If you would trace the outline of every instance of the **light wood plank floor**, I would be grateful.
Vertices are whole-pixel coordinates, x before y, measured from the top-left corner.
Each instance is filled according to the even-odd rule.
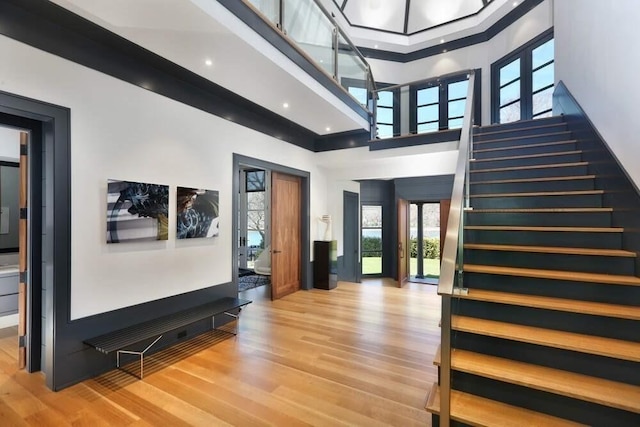
[[[116,370],[55,393],[45,388],[43,375],[18,371],[16,363],[17,341],[15,328],[0,330],[0,425],[75,426],[216,426],[223,425],[256,426],[268,425],[283,426],[311,425],[328,426],[431,426],[430,417],[423,408],[432,383],[437,379],[432,363],[439,340],[440,299],[434,286],[411,283],[400,290],[388,280],[370,280],[359,284],[341,282],[337,289],[302,291],[275,302],[267,300],[265,287],[245,292],[243,296],[255,301],[242,312],[239,335],[235,338],[219,332],[208,333],[150,356],[145,361],[145,377],[142,381],[124,372]]]

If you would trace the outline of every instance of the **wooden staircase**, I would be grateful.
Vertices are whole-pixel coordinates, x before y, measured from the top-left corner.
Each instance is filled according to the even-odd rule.
[[[575,425],[640,426],[640,278],[636,270],[638,254],[623,248],[625,229],[613,225],[613,209],[605,205],[607,188],[598,188],[598,176],[589,173],[589,163],[584,161],[578,143],[567,129],[561,117],[477,128],[474,138],[474,154],[470,174],[471,211],[465,212],[464,243],[464,287],[469,290],[452,299],[451,425],[521,426]],[[439,424],[440,388],[434,383],[425,408],[433,414],[434,426]],[[440,368],[440,354],[433,362]]]

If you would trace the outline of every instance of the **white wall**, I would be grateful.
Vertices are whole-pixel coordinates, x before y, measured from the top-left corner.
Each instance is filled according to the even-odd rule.
[[[360,194],[360,183],[348,180],[335,179],[333,171],[327,171],[327,183],[328,187],[327,194],[328,201],[327,206],[327,214],[331,215],[332,221],[332,239],[337,241],[338,256],[342,256],[344,252],[344,241],[343,237],[344,223],[343,215],[344,211],[344,191]],[[325,229],[320,225],[317,235],[311,238],[321,240],[323,239],[322,231]],[[318,222],[319,216],[311,219]]]
[[[19,161],[20,151],[20,131],[14,128],[4,127],[0,126],[0,160],[17,162]]]
[[[553,7],[551,0],[546,0],[491,39],[484,43],[478,44],[407,63],[401,63],[371,59],[368,60],[376,81],[395,84],[400,84],[433,77],[457,71],[482,68],[482,124],[489,124],[491,115],[490,106],[490,78],[491,64],[553,26]]]
[[[1,36],[0,49],[4,57],[16,60],[0,61],[0,90],[71,108],[71,225],[71,318],[75,319],[148,301],[228,282],[232,279],[232,220],[235,210],[232,205],[232,152],[308,171],[311,175],[311,217],[327,213],[326,177],[314,164],[313,153],[235,124]],[[169,240],[162,242],[106,244],[106,188],[108,179],[120,179],[170,185]],[[175,240],[175,188],[180,186],[220,190],[220,236],[212,239]],[[311,236],[315,235],[316,224],[311,221]]]
[[[640,125],[638,118],[640,111],[640,85],[637,80],[640,67],[640,57],[637,46],[640,17],[640,3],[636,0],[561,0],[555,2],[555,81],[562,80],[604,138],[636,185],[640,185],[640,145],[639,141]]]

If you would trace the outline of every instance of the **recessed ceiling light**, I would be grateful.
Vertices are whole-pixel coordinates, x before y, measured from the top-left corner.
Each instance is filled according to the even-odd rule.
[[[374,49],[378,49],[378,44],[375,44],[374,47]]]
[[[331,129],[330,127],[326,127],[326,131],[328,132],[332,130]]]
[[[440,41],[441,44],[445,42],[444,38],[443,40],[442,38]]]
[[[518,2],[516,1],[513,2],[513,7],[514,7],[518,6]]]
[[[211,59],[206,59],[205,61],[205,65],[210,66],[212,66],[213,62]]]
[[[282,104],[283,108],[289,108],[289,104],[286,102]]]

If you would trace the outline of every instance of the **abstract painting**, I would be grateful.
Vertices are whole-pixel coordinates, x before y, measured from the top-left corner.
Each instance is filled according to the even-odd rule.
[[[108,180],[107,193],[107,243],[114,243],[136,241],[168,240],[168,202],[169,186],[117,180]]]
[[[177,226],[176,235],[177,239],[200,238],[207,238],[219,235],[219,192],[214,190],[209,190],[181,187],[177,187]]]

